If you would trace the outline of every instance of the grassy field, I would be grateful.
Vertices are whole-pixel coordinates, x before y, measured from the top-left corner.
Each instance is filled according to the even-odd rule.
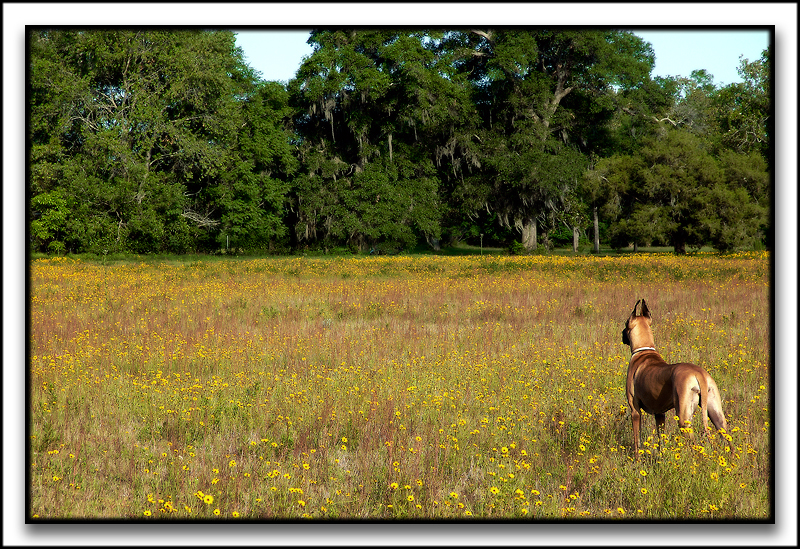
[[[133,518],[142,520],[347,519],[609,519],[763,519],[771,514],[769,258],[765,252],[730,255],[630,254],[618,257],[494,256],[241,259],[113,263],[57,258],[31,262],[29,413],[29,516],[35,519]],[[692,361],[708,369],[721,389],[730,432],[688,441],[670,419],[664,437],[654,435],[654,418],[643,418],[643,454],[635,457],[623,385],[630,351],[619,341],[624,320],[639,297],[646,298],[653,314],[656,346],[668,361]]]

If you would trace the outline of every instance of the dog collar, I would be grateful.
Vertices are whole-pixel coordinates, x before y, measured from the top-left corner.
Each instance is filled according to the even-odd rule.
[[[639,352],[648,350],[651,351],[655,351],[655,348],[653,347],[641,347],[632,351],[632,356]]]

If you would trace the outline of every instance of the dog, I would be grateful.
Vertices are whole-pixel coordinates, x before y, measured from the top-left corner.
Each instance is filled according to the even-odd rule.
[[[654,415],[658,431],[663,432],[666,412],[675,408],[681,427],[690,427],[693,413],[699,402],[704,429],[707,433],[709,416],[717,430],[727,430],[727,423],[722,409],[720,392],[714,380],[703,368],[691,363],[668,364],[656,351],[651,327],[652,319],[645,300],[641,299],[637,302],[622,331],[622,343],[630,346],[632,354],[629,363],[626,384],[626,395],[631,411],[634,445],[634,454],[638,456],[641,410]]]

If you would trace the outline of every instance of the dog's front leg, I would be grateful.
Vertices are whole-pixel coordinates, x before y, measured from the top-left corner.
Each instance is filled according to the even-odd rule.
[[[638,458],[639,435],[640,427],[641,415],[639,410],[636,406],[632,406],[631,411],[631,415],[633,435],[633,441],[634,455]]]

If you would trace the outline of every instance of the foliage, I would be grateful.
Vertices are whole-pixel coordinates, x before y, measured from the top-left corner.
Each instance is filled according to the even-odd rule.
[[[653,64],[652,52],[632,33],[576,32],[476,30],[451,34],[447,38],[456,52],[456,65],[474,86],[475,100],[483,119],[476,136],[481,145],[479,159],[483,169],[465,179],[461,193],[475,209],[485,206],[496,211],[503,226],[515,228],[523,234],[523,247],[536,249],[538,224],[551,231],[565,222],[574,226],[579,222],[575,202],[577,183],[587,164],[585,154],[598,147],[605,136],[599,131],[614,111],[614,86],[629,90],[643,84]]]
[[[235,48],[233,32],[93,31],[53,31],[33,31],[30,36],[31,58],[30,87],[31,123],[31,198],[57,187],[69,198],[72,216],[66,245],[74,251],[127,250],[136,252],[185,251],[209,244],[219,224],[237,236],[243,232],[263,238],[281,234],[274,217],[282,205],[283,184],[265,175],[278,161],[286,172],[293,163],[285,131],[269,117],[268,108],[253,105],[270,101],[264,86],[258,89],[251,70],[243,63],[241,52]]]
[[[687,245],[698,247],[711,241],[718,250],[727,251],[754,244],[766,222],[766,209],[761,201],[766,193],[766,167],[757,156],[728,151],[718,160],[711,154],[707,143],[687,132],[670,130],[662,137],[647,140],[636,157],[620,155],[599,161],[591,176],[600,181],[606,197],[604,213],[615,221],[610,230],[610,238],[619,247],[627,246],[628,242],[645,243],[664,242],[674,246],[676,252],[685,253]],[[754,163],[758,167],[749,172]]]
[[[439,238],[439,178],[434,163],[441,160],[441,151],[435,159],[430,151],[446,146],[454,124],[470,107],[463,89],[446,76],[448,69],[434,53],[426,35],[420,32],[332,30],[313,32],[309,41],[315,45],[315,52],[306,59],[289,87],[297,113],[296,123],[302,142],[300,155],[303,166],[296,202],[299,217],[298,240],[311,239],[321,232],[324,239],[341,239],[359,248],[383,239],[404,247],[413,246],[417,233],[430,238]]]
[[[517,239],[528,252],[564,240],[561,231],[587,233],[602,225],[615,247],[666,242],[679,252],[708,243],[723,251],[772,242],[767,212],[770,205],[771,51],[766,49],[759,60],[739,62],[743,83],[718,88],[706,70],[669,78],[649,78],[655,60],[651,46],[629,31],[565,29],[332,29],[313,29],[308,40],[315,47],[288,84],[260,81],[235,46],[235,35],[229,31],[95,30],[41,29],[29,32],[29,208],[31,251],[57,253],[179,253],[233,250],[412,249],[422,240],[434,248],[483,235],[504,248]]]

